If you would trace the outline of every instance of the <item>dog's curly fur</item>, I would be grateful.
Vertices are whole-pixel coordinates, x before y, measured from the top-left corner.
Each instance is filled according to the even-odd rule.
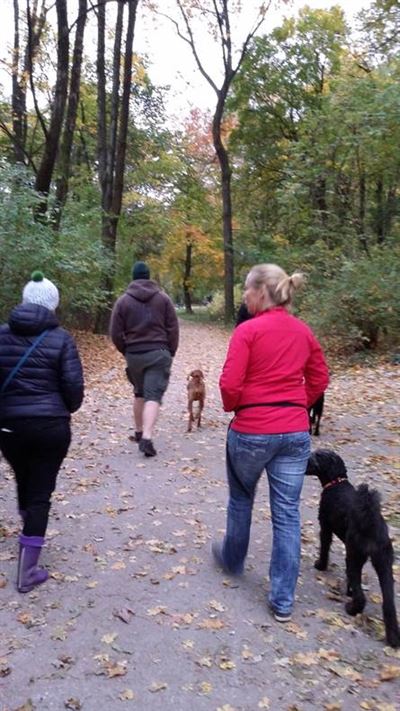
[[[386,524],[381,514],[379,493],[363,483],[355,489],[348,480],[346,468],[342,459],[333,450],[319,449],[310,456],[306,474],[317,476],[323,488],[319,509],[320,535],[320,555],[314,566],[319,570],[325,570],[328,564],[329,552],[333,533],[345,543],[346,553],[347,594],[353,598],[346,605],[346,611],[351,615],[356,615],[364,609],[366,601],[361,585],[362,568],[369,557],[378,576],[383,598],[383,614],[387,643],[393,647],[400,647],[400,632],[397,619],[394,598],[393,563],[394,555]]]

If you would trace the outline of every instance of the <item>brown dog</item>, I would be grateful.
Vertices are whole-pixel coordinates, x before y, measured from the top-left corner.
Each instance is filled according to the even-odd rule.
[[[199,369],[195,369],[189,374],[187,387],[188,397],[188,406],[189,418],[187,431],[192,432],[192,424],[197,418],[197,427],[201,427],[201,417],[204,406],[205,398],[205,385],[203,372]],[[199,404],[196,418],[194,415],[193,404],[196,400]]]

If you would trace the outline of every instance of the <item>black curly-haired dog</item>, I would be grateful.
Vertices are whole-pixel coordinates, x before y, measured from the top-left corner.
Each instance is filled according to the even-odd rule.
[[[310,455],[306,474],[318,477],[323,488],[319,509],[320,535],[320,554],[314,565],[319,570],[326,570],[328,563],[329,552],[333,533],[345,543],[346,553],[347,593],[353,599],[346,604],[346,611],[351,615],[355,615],[363,611],[366,601],[361,585],[362,568],[369,557],[378,576],[383,598],[383,614],[387,643],[393,647],[400,647],[400,633],[396,613],[394,597],[393,565],[394,553],[387,526],[381,514],[379,493],[363,483],[355,489],[348,480],[346,467],[340,456],[328,449],[318,449]]]

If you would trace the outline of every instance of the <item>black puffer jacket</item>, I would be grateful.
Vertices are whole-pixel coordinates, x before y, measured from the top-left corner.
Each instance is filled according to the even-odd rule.
[[[0,422],[23,417],[70,417],[70,413],[76,411],[82,403],[84,391],[82,366],[74,340],[68,332],[59,326],[56,315],[47,308],[34,304],[21,304],[12,310],[8,323],[0,327],[0,386],[38,335],[44,330],[49,329],[48,333],[30,355],[4,392],[0,394]]]

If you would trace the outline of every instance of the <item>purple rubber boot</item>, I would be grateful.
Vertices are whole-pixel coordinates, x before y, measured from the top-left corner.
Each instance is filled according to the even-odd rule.
[[[39,536],[28,536],[20,534],[20,545],[18,567],[17,588],[19,592],[24,593],[32,591],[34,587],[43,583],[48,579],[48,571],[37,567],[38,560],[44,543],[44,538]]]

